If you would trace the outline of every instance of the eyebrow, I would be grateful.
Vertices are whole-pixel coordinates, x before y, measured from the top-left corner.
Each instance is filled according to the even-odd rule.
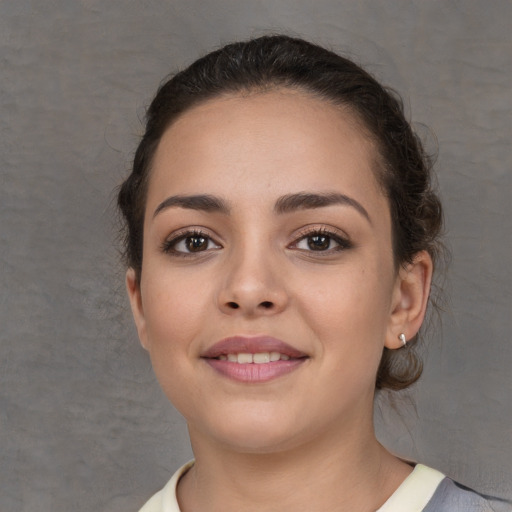
[[[184,196],[184,195],[171,196],[167,198],[158,205],[153,215],[153,218],[162,211],[172,207],[176,207],[188,209],[197,210],[208,212],[217,212],[227,214],[229,213],[229,207],[225,201],[215,196],[206,194],[199,195]]]
[[[337,193],[314,193],[302,192],[283,196],[277,200],[274,209],[277,213],[283,214],[299,210],[322,208],[334,205],[343,205],[350,206],[354,208],[371,223],[370,217],[366,209],[356,200],[343,194]]]
[[[356,200],[343,194],[337,193],[316,193],[301,192],[282,196],[275,202],[274,211],[279,214],[284,214],[299,210],[314,209],[326,207],[334,205],[344,205],[353,207],[355,209],[371,223],[370,217],[366,209]],[[157,216],[162,211],[173,207],[197,210],[207,212],[216,212],[225,214],[229,214],[230,210],[228,203],[219,197],[207,194],[202,194],[198,195],[182,195],[170,196],[160,203],[155,210],[153,218]]]

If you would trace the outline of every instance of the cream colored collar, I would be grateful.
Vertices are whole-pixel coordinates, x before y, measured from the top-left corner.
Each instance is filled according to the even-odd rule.
[[[440,482],[444,479],[444,475],[438,471],[420,464],[417,464],[411,473],[386,502],[383,506],[379,508],[376,512],[421,512],[426,506],[432,497]],[[194,461],[190,461],[178,470],[164,488],[152,497],[139,512],[180,512],[176,495],[176,490],[178,482],[181,477],[194,463]]]
[[[440,483],[445,477],[443,474],[436,470],[428,467],[418,463],[410,474],[390,497],[383,506],[379,508],[376,512],[421,512],[427,505]]]

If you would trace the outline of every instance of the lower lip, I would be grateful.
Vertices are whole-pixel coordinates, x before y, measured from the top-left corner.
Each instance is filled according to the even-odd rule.
[[[233,380],[251,383],[260,383],[269,381],[292,372],[301,366],[305,362],[305,358],[300,359],[280,360],[278,361],[258,364],[254,363],[241,364],[229,361],[216,359],[204,359],[208,364],[219,373]]]

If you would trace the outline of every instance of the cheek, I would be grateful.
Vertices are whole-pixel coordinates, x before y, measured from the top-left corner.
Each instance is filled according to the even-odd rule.
[[[201,326],[205,308],[209,295],[206,290],[209,281],[194,280],[172,272],[154,272],[146,281],[146,285],[142,291],[142,297],[147,325],[150,342],[158,345],[162,344],[186,342],[189,337],[187,333],[192,333]]]
[[[143,290],[143,300],[149,351],[155,373],[166,394],[172,399],[169,395],[174,387],[191,375],[190,366],[197,357],[199,350],[200,334],[208,320],[207,315],[207,306],[210,300],[210,294],[198,283],[159,273],[158,275],[149,277]]]
[[[301,304],[318,320],[319,326],[323,326],[328,330],[333,330],[337,325],[346,327],[359,325],[365,329],[382,328],[382,324],[388,316],[392,289],[390,275],[385,275],[374,266],[352,266],[334,271],[317,275],[312,279],[306,279],[296,287],[297,292],[301,297]]]
[[[347,366],[356,369],[372,360],[378,367],[385,339],[389,316],[391,293],[391,286],[387,287],[390,277],[378,271],[378,265],[371,265],[364,267],[352,267],[320,276],[313,281],[299,283],[296,289],[301,298],[297,301],[302,305],[300,313],[312,330],[314,335],[324,342],[319,347],[327,353],[337,354],[336,359],[340,361],[350,360],[352,364]]]

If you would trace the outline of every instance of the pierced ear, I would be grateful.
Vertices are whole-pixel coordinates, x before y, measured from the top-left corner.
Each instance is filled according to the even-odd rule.
[[[412,262],[400,268],[396,280],[393,295],[392,309],[385,342],[385,346],[390,349],[397,349],[403,346],[400,335],[404,334],[405,340],[409,340],[417,334],[424,319],[429,296],[433,270],[433,263],[430,255],[425,250],[416,254]]]
[[[134,269],[130,267],[126,273],[126,287],[130,302],[132,312],[141,344],[147,351],[148,349],[147,336],[145,318],[142,303],[140,284],[139,280]]]

